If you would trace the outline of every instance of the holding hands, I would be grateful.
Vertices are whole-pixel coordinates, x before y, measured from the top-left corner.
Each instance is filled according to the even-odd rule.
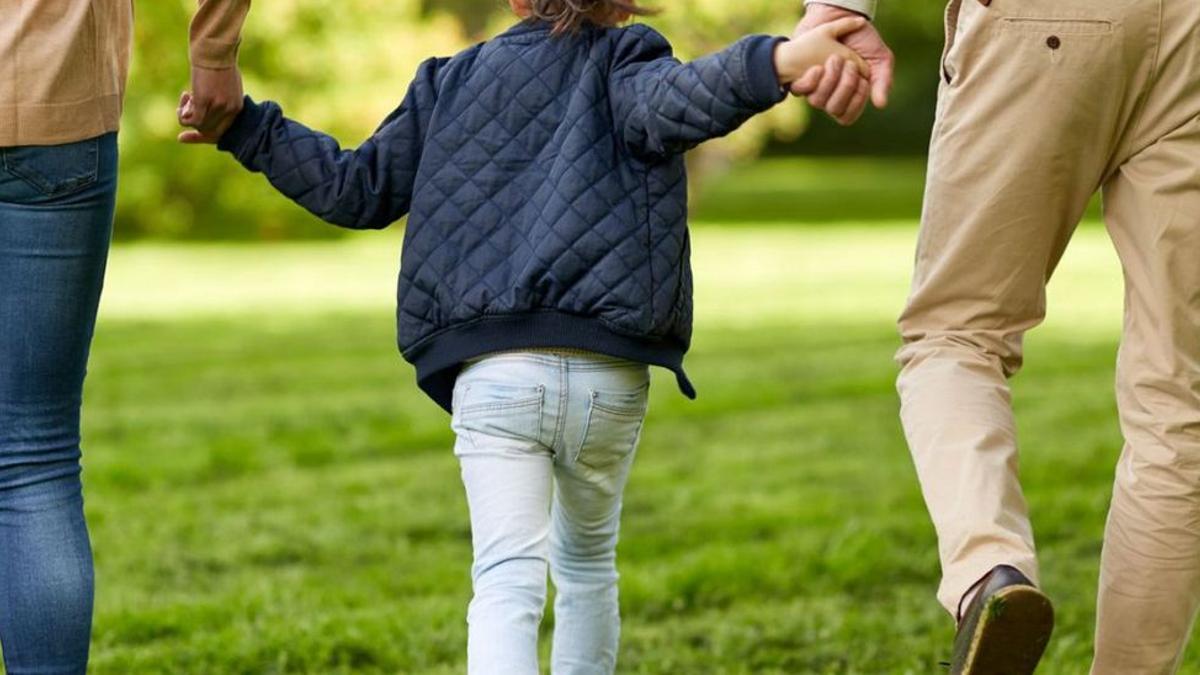
[[[886,107],[893,82],[895,58],[875,27],[856,12],[826,4],[811,3],[793,35],[793,42],[803,40],[813,32],[834,33],[842,45],[852,51],[858,58],[848,58],[844,52],[836,51],[829,53],[823,64],[818,64],[790,82],[792,94],[805,97],[813,107],[825,111],[841,125],[851,125],[860,118],[869,100],[879,109]],[[855,28],[847,29],[855,18],[860,21]],[[866,64],[866,71],[862,68],[860,61]]]
[[[857,79],[865,82],[870,73],[869,65],[859,54],[841,41],[867,25],[866,19],[860,16],[841,18],[796,35],[791,40],[780,43],[775,52],[775,65],[781,85],[792,87],[796,84],[808,85],[820,83],[825,72],[835,70],[839,75],[846,71],[846,79]]]
[[[243,88],[241,74],[237,67],[217,69],[192,67],[192,91],[182,93],[177,114],[180,125],[189,128],[179,134],[178,141],[187,144],[215,144],[232,124],[243,107]]]
[[[861,14],[829,4],[811,3],[790,40],[777,46],[775,63],[781,85],[787,86],[793,95],[807,97],[811,106],[826,112],[840,124],[847,126],[855,123],[865,111],[868,99],[880,110],[887,105],[894,75],[894,56],[874,26]],[[243,106],[243,86],[239,68],[208,68],[196,66],[192,70],[191,92],[183,92],[177,112],[179,124],[187,129],[179,134],[178,141],[187,144],[215,144],[232,124]]]

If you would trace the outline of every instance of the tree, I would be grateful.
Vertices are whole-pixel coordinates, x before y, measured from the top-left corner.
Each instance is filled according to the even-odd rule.
[[[429,56],[451,54],[506,27],[515,20],[500,0],[294,0],[255,6],[247,26],[241,59],[249,94],[281,102],[289,114],[352,145],[363,140],[400,101],[418,64]],[[177,146],[174,112],[179,93],[187,84],[186,30],[196,0],[170,0],[138,3],[135,59],[122,133],[123,169],[118,218],[118,237],[240,238],[329,237],[340,231],[322,225],[263,186],[261,178],[237,171],[231,159],[209,149]],[[779,0],[673,0],[660,15],[647,20],[671,38],[681,58],[691,58],[724,46],[739,36],[753,32],[790,33],[800,11],[780,8]],[[774,152],[788,149],[805,129],[809,118],[803,105],[795,100],[755,120],[731,137],[705,146],[692,162],[700,171],[716,171],[730,162],[758,155],[770,144]],[[894,128],[920,128],[933,106],[928,84],[918,88],[907,74],[916,72],[936,86],[924,63],[919,70],[903,70],[895,108],[885,119],[868,119],[861,131],[846,132],[817,120],[817,134],[804,139],[808,147],[830,151],[845,139],[896,138]],[[936,2],[928,0],[883,0],[895,6],[881,19],[901,54],[911,52],[936,65],[939,37]],[[912,132],[900,136],[902,149],[915,150]]]

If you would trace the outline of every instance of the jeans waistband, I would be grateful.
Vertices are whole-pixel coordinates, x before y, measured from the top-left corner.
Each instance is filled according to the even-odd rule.
[[[498,360],[521,360],[551,366],[557,366],[568,364],[575,369],[604,369],[649,367],[645,364],[586,350],[569,348],[538,348],[495,352],[468,360],[464,365],[468,368],[487,361]]]

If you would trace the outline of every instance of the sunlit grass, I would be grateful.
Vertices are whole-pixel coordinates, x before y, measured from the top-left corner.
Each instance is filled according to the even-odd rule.
[[[693,252],[696,275],[697,322],[713,327],[738,327],[763,322],[887,322],[896,318],[908,292],[917,226],[912,222],[844,223],[802,228],[757,227],[752,223],[703,223],[693,229]],[[121,245],[113,253],[104,305],[107,319],[160,319],[249,314],[289,315],[355,310],[393,310],[400,244],[400,232],[362,233],[341,242],[264,244],[259,246],[215,244],[183,246],[156,244]],[[1094,224],[1079,230],[1050,292],[1051,315],[1047,330],[1110,332],[1119,327],[1122,279],[1115,255],[1104,231]]]
[[[120,247],[116,250],[87,393],[85,480],[100,575],[94,673],[462,673],[470,549],[466,515],[445,414],[419,394],[393,346],[392,301],[398,238],[389,232],[318,244]],[[651,415],[628,497],[621,553],[625,623],[621,673],[932,673],[947,656],[952,628],[932,599],[937,576],[934,542],[896,419],[893,322],[906,294],[916,225],[905,223],[794,228],[706,224],[695,229],[698,325],[690,366],[701,400],[686,402],[661,373],[656,377]],[[1060,606],[1060,627],[1044,672],[1070,674],[1086,671],[1100,536],[1119,439],[1110,392],[1121,296],[1119,270],[1100,228],[1081,230],[1052,288],[1050,322],[1029,340],[1030,364],[1015,390],[1025,449],[1022,467],[1045,559],[1045,580]]]

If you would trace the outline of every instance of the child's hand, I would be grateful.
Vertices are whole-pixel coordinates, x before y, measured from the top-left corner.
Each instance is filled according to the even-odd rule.
[[[803,78],[820,77],[820,72],[816,70],[843,61],[850,67],[856,67],[864,78],[870,76],[870,67],[860,55],[840,41],[843,37],[861,29],[868,21],[861,17],[848,17],[822,25],[778,46],[775,52],[775,64],[780,84],[786,86]]]
[[[177,111],[177,117],[181,126],[191,126],[198,122],[199,116],[190,92],[184,91],[181,96]],[[192,127],[178,134],[178,141],[185,144],[203,144],[207,143],[214,144],[219,140],[203,133]]]
[[[180,125],[186,127],[192,127],[179,133],[178,141],[185,144],[216,144],[224,134],[233,121],[233,117],[228,117],[215,126],[201,127],[204,122],[203,116],[192,93],[186,91],[182,93],[177,112],[177,117]]]

